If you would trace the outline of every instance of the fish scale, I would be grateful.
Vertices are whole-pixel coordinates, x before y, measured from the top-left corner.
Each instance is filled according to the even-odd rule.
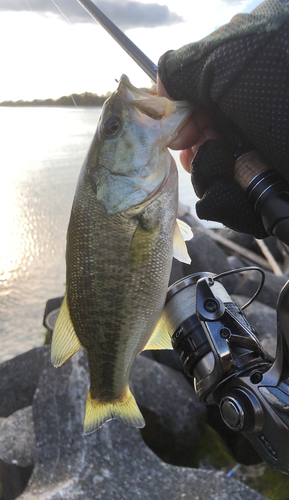
[[[150,261],[145,267],[138,269],[133,273],[129,257],[131,242],[139,222],[135,217],[129,222],[119,214],[108,227],[107,218],[101,209],[87,177],[82,181],[76,194],[68,232],[68,245],[70,255],[67,276],[67,296],[71,319],[80,341],[87,351],[91,377],[91,394],[103,400],[120,397],[127,385],[130,368],[135,356],[145,345],[158,320],[164,304],[170,269],[174,229],[177,207],[177,171],[171,173],[170,182],[172,186],[169,192],[159,196],[157,206],[149,205],[145,210],[149,213],[154,212],[156,219],[161,221],[157,237],[151,244],[154,248],[149,249]],[[77,305],[80,301],[87,313],[79,315]],[[80,225],[88,238],[78,239]],[[168,219],[165,215],[168,208],[174,215]],[[120,380],[117,375],[119,371],[126,374]],[[128,356],[120,356],[118,346],[123,354],[127,350]],[[90,263],[90,255],[99,257]],[[108,359],[114,370],[108,370]],[[107,382],[104,388],[101,381],[106,378]],[[135,336],[129,334],[134,330]],[[79,274],[79,267],[83,270]],[[105,240],[105,253],[103,251]]]
[[[53,333],[52,352],[52,361],[55,366],[60,366],[81,347],[86,348],[90,374],[90,388],[87,398],[84,426],[85,433],[91,433],[111,418],[118,418],[133,426],[143,427],[144,421],[129,388],[129,375],[135,356],[145,348],[171,348],[170,337],[161,327],[161,317],[166,295],[173,255],[174,234],[187,260],[186,246],[176,223],[178,203],[178,178],[176,166],[166,147],[175,131],[189,116],[190,110],[182,103],[171,103],[165,99],[151,96],[133,87],[126,77],[122,77],[118,89],[105,104],[92,144],[79,176],[68,229],[66,258],[67,266],[65,298]],[[155,119],[151,116],[154,103],[156,104]],[[134,148],[134,142],[137,137],[142,138]]]

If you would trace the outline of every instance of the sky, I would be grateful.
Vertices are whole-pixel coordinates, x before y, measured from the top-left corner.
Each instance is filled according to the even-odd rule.
[[[74,93],[91,92],[101,95],[114,90],[122,73],[126,74],[135,86],[151,86],[151,81],[110,36],[79,4],[76,0],[0,0],[0,33],[1,59],[0,102],[7,100],[26,100],[56,98]],[[199,40],[230,20],[236,13],[251,12],[262,0],[144,0],[140,1],[126,0],[94,0],[97,6],[124,31],[131,40],[156,64],[160,56],[168,50],[179,48],[185,44]]]

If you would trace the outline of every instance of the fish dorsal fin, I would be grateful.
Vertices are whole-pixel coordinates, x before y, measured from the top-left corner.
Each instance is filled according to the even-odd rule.
[[[193,233],[190,227],[184,222],[178,219],[176,219],[174,234],[173,245],[173,256],[180,261],[189,264],[191,263],[191,259],[188,253],[185,241],[189,240],[193,237]]]
[[[90,434],[102,426],[106,422],[115,418],[125,423],[134,427],[141,428],[145,426],[145,421],[129,388],[127,387],[124,395],[117,399],[112,401],[101,401],[94,399],[92,399],[90,390],[86,401],[86,406],[84,422],[84,434]]]
[[[82,347],[82,346],[76,334],[70,318],[66,295],[65,296],[53,332],[52,344],[51,351],[51,361],[54,367],[59,367],[66,361],[76,352]]]
[[[165,326],[165,324],[162,318],[161,318],[156,327],[148,342],[144,348],[143,350],[157,350],[168,349],[172,350],[171,338],[170,337]]]

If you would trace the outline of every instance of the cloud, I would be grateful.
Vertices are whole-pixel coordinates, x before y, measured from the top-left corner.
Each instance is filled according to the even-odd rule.
[[[146,4],[139,2],[123,0],[119,1],[98,0],[96,4],[99,9],[122,29],[127,29],[139,27],[153,27],[176,24],[184,20],[175,13],[171,12],[167,6],[156,3]],[[77,1],[67,0],[55,0],[55,4],[52,0],[13,0],[1,0],[0,7],[0,11],[19,11],[30,10],[39,14],[45,15],[49,15],[53,14],[62,19],[65,19],[59,10],[60,9],[71,23],[95,22],[92,18]]]

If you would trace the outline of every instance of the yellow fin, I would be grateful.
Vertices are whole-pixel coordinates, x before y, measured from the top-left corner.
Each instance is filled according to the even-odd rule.
[[[143,417],[129,388],[127,386],[126,395],[113,402],[104,403],[97,400],[93,400],[89,391],[86,402],[86,408],[84,422],[84,433],[89,434],[95,431],[99,428],[106,422],[113,419],[121,420],[124,423],[134,427],[141,428],[145,426],[145,422]]]
[[[76,335],[74,328],[71,321],[66,297],[65,295],[53,332],[51,352],[51,361],[54,367],[59,367],[67,360],[76,352],[82,347],[81,343]]]
[[[193,233],[190,227],[184,222],[178,219],[177,218],[175,226],[173,244],[173,256],[180,261],[188,264],[192,263],[186,247],[185,240],[189,240],[193,237]]]
[[[164,322],[161,318],[156,327],[152,335],[143,350],[157,350],[168,349],[172,350],[173,348],[172,349],[171,339],[168,333]]]

